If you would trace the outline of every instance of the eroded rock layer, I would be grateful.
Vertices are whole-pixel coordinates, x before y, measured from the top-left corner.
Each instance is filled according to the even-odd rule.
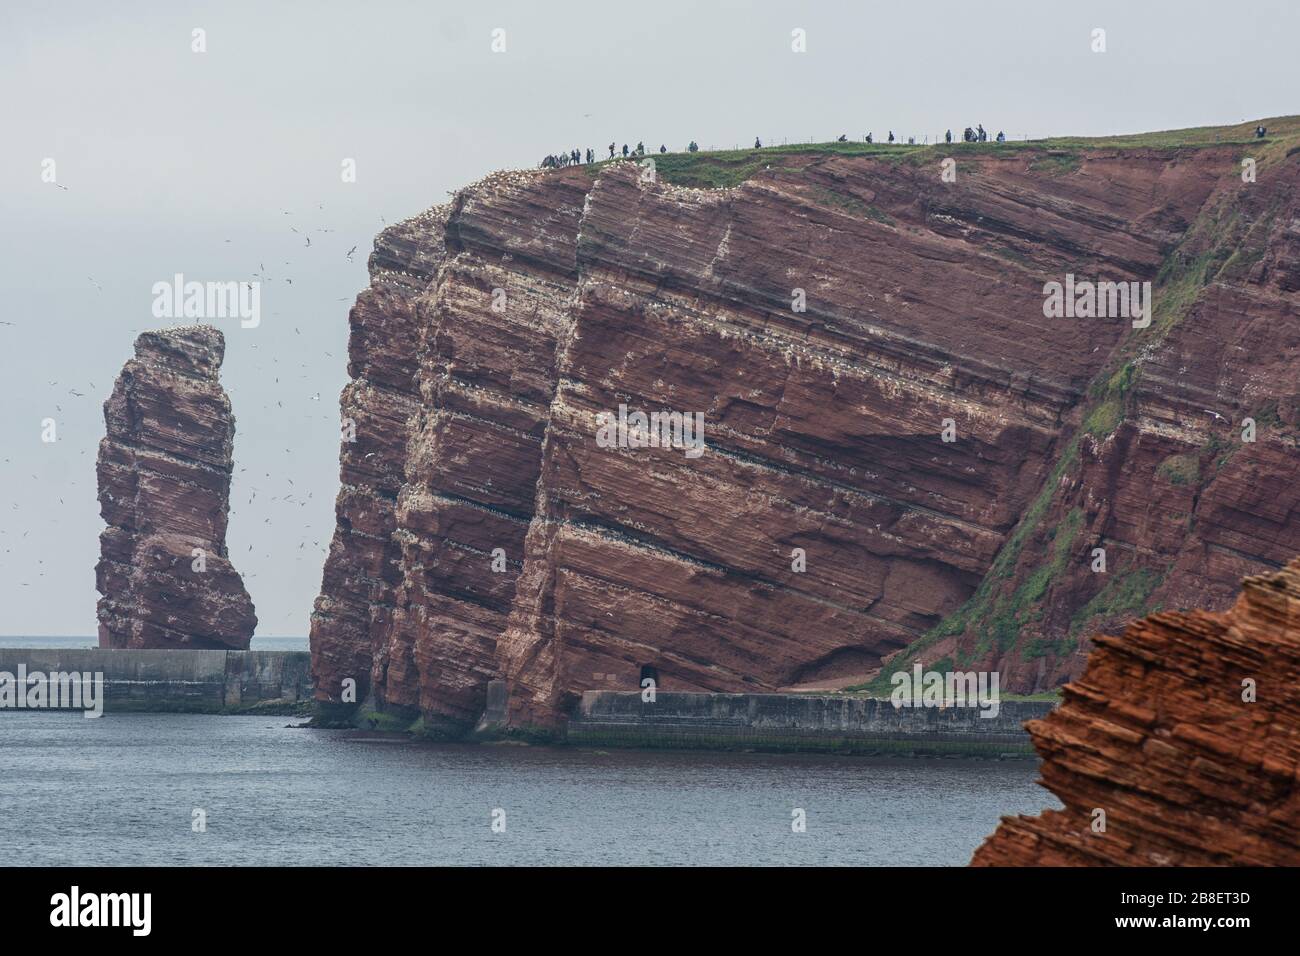
[[[342,410],[358,427],[343,447],[339,521],[311,631],[319,699],[339,702],[348,677],[378,705],[458,731],[482,715],[488,680],[506,681],[510,724],[554,726],[582,690],[634,688],[647,673],[672,690],[753,691],[868,678],[910,655],[1002,669],[1010,691],[1055,686],[1079,671],[1091,632],[1118,615],[1208,592],[1226,604],[1242,571],[1267,571],[1300,546],[1284,471],[1295,464],[1290,380],[1299,325],[1294,308],[1297,158],[1261,152],[1259,182],[1243,186],[1240,144],[1179,148],[959,149],[956,181],[945,181],[934,151],[888,155],[762,151],[748,180],[727,190],[682,189],[632,163],[494,175],[378,238],[368,288],[352,311],[351,375]],[[1042,286],[1065,275],[1156,284],[1156,322],[1136,330],[1127,318],[1045,319]],[[705,451],[597,441],[601,422],[620,411],[703,415]],[[1207,450],[1244,411],[1267,401],[1256,443]],[[1093,548],[1110,550],[1110,577],[1089,571]]]
[[[160,648],[247,649],[256,624],[254,609],[241,578],[231,565],[225,544],[235,425],[230,403],[218,379],[225,348],[223,333],[212,327],[200,326],[141,333],[135,344],[135,357],[126,363],[104,408],[107,435],[100,443],[97,468],[101,514],[108,526],[101,535],[101,557],[97,567],[99,643],[104,648]]]
[[[1042,782],[1065,806],[1036,816],[1008,817],[974,855],[973,865],[1300,865],[1300,558],[1279,572],[1247,578],[1235,604],[1227,613],[1159,613],[1131,624],[1120,637],[1098,637],[1082,678],[1064,688],[1065,702],[1044,719],[1026,724],[1042,759]]]

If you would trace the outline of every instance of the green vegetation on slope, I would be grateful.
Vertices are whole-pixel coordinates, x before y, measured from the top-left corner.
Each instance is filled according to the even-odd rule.
[[[1077,536],[1079,509],[1073,509],[1061,527],[1047,533],[1054,543],[1044,558],[1009,595],[1006,588],[1016,572],[1026,542],[1039,530],[1063,475],[1077,464],[1080,433],[1102,440],[1113,434],[1128,414],[1133,388],[1140,375],[1139,351],[1155,348],[1186,316],[1205,287],[1231,268],[1241,268],[1261,255],[1272,211],[1247,229],[1229,195],[1204,210],[1163,262],[1153,286],[1153,321],[1150,329],[1129,331],[1113,357],[1091,383],[1082,412],[1080,432],[1070,441],[1055,468],[1003,546],[974,595],[960,608],[909,647],[893,664],[861,689],[878,695],[889,692],[889,673],[911,666],[915,659],[943,639],[968,634],[975,638],[972,650],[958,653],[961,667],[995,649],[1003,654],[1017,644],[1020,626],[1041,615],[1041,603],[1071,554],[1067,545]],[[1057,644],[1035,639],[1021,651],[1027,659],[1072,652],[1090,620],[1134,617],[1150,612],[1149,599],[1165,575],[1143,567],[1118,574],[1073,616],[1068,637]],[[1161,146],[1224,142],[1219,136],[1227,127],[1123,138],[1125,142],[1093,142],[1104,146]],[[1199,462],[1187,455],[1163,462],[1159,473],[1176,485],[1200,481]],[[1290,118],[1291,133],[1300,132],[1300,118]],[[1179,140],[1178,133],[1195,133]]]
[[[999,589],[1013,576],[1024,545],[1046,514],[1060,478],[1077,460],[1079,438],[1075,436],[1069,443],[1036,497],[999,552],[974,595],[957,610],[908,647],[905,652],[872,680],[856,689],[879,695],[888,693],[890,673],[909,667],[920,655],[943,639],[960,635],[970,630],[978,632],[978,644],[986,650],[996,639],[1000,645],[1009,637],[1013,642],[1015,635],[1009,632],[1032,601],[1041,598],[1050,580],[1051,571],[1025,582],[1009,600]],[[1054,562],[1063,561],[1081,524],[1082,513],[1075,510],[1067,521],[1065,535],[1058,529],[1055,534]],[[969,653],[962,656],[958,663],[964,666],[973,658]]]
[[[1095,619],[1114,620],[1121,618],[1134,618],[1157,610],[1147,606],[1148,598],[1162,582],[1165,575],[1148,568],[1132,568],[1126,571],[1113,573],[1105,587],[1072,616],[1069,631],[1071,637],[1077,637],[1087,624]]]
[[[1194,456],[1186,454],[1180,454],[1171,456],[1162,461],[1157,470],[1158,474],[1174,485],[1180,486],[1196,484],[1199,479],[1200,471],[1198,459]]]

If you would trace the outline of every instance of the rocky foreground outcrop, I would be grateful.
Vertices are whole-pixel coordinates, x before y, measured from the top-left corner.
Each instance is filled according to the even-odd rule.
[[[256,624],[253,606],[242,580],[229,561],[225,541],[231,478],[234,423],[230,403],[217,378],[226,347],[222,333],[213,327],[197,326],[142,333],[135,341],[135,357],[126,363],[104,408],[107,435],[100,443],[97,467],[101,513],[108,526],[101,535],[101,557],[97,567],[99,645],[106,648],[168,648],[247,649]]]
[[[1120,637],[1098,637],[1082,678],[1064,688],[1065,702],[1044,719],[1026,724],[1042,759],[1042,782],[1066,807],[1036,816],[1008,817],[974,855],[973,865],[1292,865],[1300,865],[1300,562],[1299,558],[1277,573],[1247,578],[1240,596],[1227,614],[1163,612],[1131,624]]]
[[[377,237],[369,285],[353,307],[337,524],[310,633],[320,701],[362,700],[455,734],[483,715],[489,680],[505,681],[509,725],[555,727],[583,689],[633,689],[648,675],[668,690],[755,691],[854,679],[915,661],[1001,671],[1004,691],[1054,688],[1081,670],[1092,633],[1156,606],[1227,605],[1242,574],[1272,570],[1300,549],[1297,358],[1300,347],[1300,162],[1285,139],[1252,145],[1245,129],[1187,146],[957,146],[924,150],[760,150],[737,158],[663,157],[656,175],[634,162],[492,176]],[[1154,319],[1044,317],[1044,284],[1067,277],[1154,283]],[[600,439],[609,415],[702,414],[704,451]],[[741,180],[726,190],[673,183]],[[1257,160],[1257,181],[1243,182],[1241,161]],[[1269,129],[1294,135],[1296,123],[1270,120]]]

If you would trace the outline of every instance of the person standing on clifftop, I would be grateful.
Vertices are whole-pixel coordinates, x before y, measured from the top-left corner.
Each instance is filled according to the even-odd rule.
[[[762,147],[761,140],[756,136],[754,143],[754,149],[761,149]]]
[[[629,148],[627,144],[623,144],[622,149],[622,157],[627,158],[629,154]]]
[[[947,129],[945,136],[945,141],[948,145],[952,143],[952,134],[951,129]]]

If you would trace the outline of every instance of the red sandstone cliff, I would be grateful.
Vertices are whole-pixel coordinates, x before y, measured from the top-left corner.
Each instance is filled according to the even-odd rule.
[[[97,468],[101,513],[108,526],[101,535],[101,557],[97,567],[99,641],[102,648],[247,648],[257,621],[251,600],[229,560],[225,542],[232,463],[234,421],[228,399],[217,378],[225,348],[223,333],[212,327],[198,326],[142,333],[135,341],[135,357],[126,363],[104,408],[107,435],[100,444]]]
[[[1042,759],[1043,783],[1066,807],[1034,817],[1008,817],[974,855],[973,865],[1300,865],[1300,561],[1296,559],[1281,572],[1246,578],[1241,595],[1228,613],[1160,613],[1131,624],[1120,637],[1098,637],[1082,678],[1065,687],[1065,702],[1047,717],[1027,724]]]
[[[761,150],[736,159],[668,158],[652,180],[634,163],[494,175],[377,238],[369,286],[351,312],[350,375],[341,405],[357,434],[343,445],[338,522],[311,628],[318,697],[335,702],[347,677],[381,706],[457,732],[482,715],[488,679],[507,681],[511,723],[552,725],[582,689],[636,687],[646,666],[671,690],[753,691],[870,672],[895,653],[1002,670],[1008,691],[1055,686],[1080,669],[1091,633],[1147,607],[1202,599],[1223,607],[1242,572],[1271,569],[1300,547],[1293,474],[1300,399],[1292,375],[1300,333],[1293,293],[1300,281],[1300,163],[1283,141],[1260,145],[1021,147],[852,152]],[[1135,330],[1126,319],[1044,319],[1042,284],[1066,275],[1156,283],[1155,323]],[[704,413],[706,450],[599,447],[597,416],[619,408]],[[745,182],[726,190],[685,189],[670,183],[747,162]],[[1259,440],[1246,446],[1229,426],[1254,411]],[[1242,184],[1240,160],[1248,150],[1260,160],[1258,182]],[[1088,570],[1094,547],[1108,549],[1107,574]],[[942,181],[939,160],[957,157],[957,182]],[[1269,121],[1269,129],[1300,133],[1294,122]],[[793,569],[794,548],[806,552],[806,570]],[[941,440],[948,419],[958,440]]]

